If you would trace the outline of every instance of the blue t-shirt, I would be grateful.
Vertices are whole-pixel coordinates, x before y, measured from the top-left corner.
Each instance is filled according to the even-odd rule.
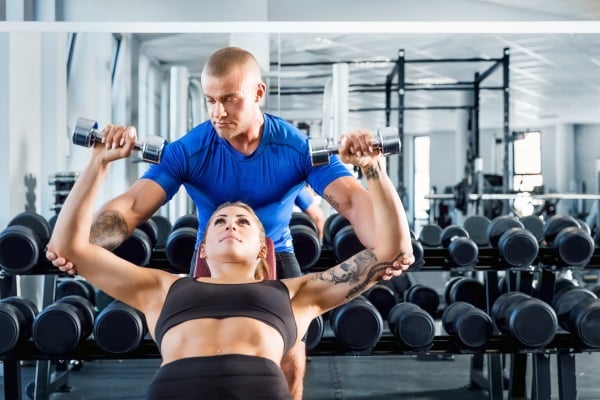
[[[306,211],[312,204],[315,200],[313,196],[309,191],[307,187],[305,186],[298,194],[295,200],[295,205],[301,209],[302,211]]]
[[[182,184],[197,207],[199,227],[197,245],[203,236],[206,223],[216,208],[224,202],[243,201],[253,208],[264,225],[267,236],[273,240],[276,252],[294,252],[289,226],[295,199],[307,182],[321,197],[328,184],[340,177],[352,175],[337,156],[332,156],[330,164],[312,167],[307,136],[287,121],[265,113],[263,132],[258,148],[251,155],[247,156],[237,151],[224,139],[219,136],[209,120],[200,124],[181,138],[165,146],[160,164],[153,164],[141,178],[156,181],[165,191],[169,202]]]

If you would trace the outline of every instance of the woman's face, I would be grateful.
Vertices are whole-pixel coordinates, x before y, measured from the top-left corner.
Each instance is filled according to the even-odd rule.
[[[223,262],[252,262],[256,260],[260,253],[263,246],[261,235],[261,227],[256,217],[247,210],[242,207],[236,206],[228,206],[217,211],[211,218],[207,226],[205,234],[205,243],[201,250],[206,258],[214,259],[218,258]]]

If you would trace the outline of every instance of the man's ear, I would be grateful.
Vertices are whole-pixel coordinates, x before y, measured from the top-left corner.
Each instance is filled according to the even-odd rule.
[[[254,100],[258,103],[260,102],[264,99],[266,92],[266,85],[262,82],[260,82],[257,86],[256,96],[256,100]]]

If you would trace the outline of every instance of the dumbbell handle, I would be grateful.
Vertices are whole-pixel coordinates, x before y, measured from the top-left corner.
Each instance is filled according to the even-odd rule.
[[[98,128],[97,122],[86,118],[78,118],[75,125],[72,139],[74,144],[88,147],[92,147],[95,142],[101,142],[103,138],[103,133]],[[151,136],[144,142],[136,141],[133,147],[134,150],[141,151],[143,160],[154,163],[159,163],[164,145],[164,140],[158,136]]]
[[[399,136],[398,129],[393,127],[386,127],[377,130],[376,134],[372,139],[372,146],[374,150],[379,150],[385,155],[392,154],[396,154],[400,152],[401,144]],[[328,164],[330,156],[335,154],[339,154],[339,148],[334,148],[328,147],[326,138],[312,138],[309,143],[312,165],[317,165]]]

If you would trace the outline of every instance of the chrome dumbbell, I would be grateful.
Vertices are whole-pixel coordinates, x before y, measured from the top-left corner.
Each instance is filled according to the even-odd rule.
[[[98,130],[98,125],[97,121],[92,120],[85,118],[78,118],[73,132],[72,140],[74,144],[87,147],[92,147],[95,142],[101,142],[102,138],[102,132]],[[159,163],[160,161],[165,142],[163,138],[159,136],[149,136],[144,142],[137,142],[133,145],[135,150],[141,151],[141,158],[145,161],[152,163]]]
[[[372,146],[374,149],[378,149],[385,155],[392,154],[396,154],[400,152],[401,144],[398,129],[394,127],[386,127],[384,128],[378,129],[372,140]],[[328,142],[326,138],[311,138],[309,141],[309,149],[311,156],[312,165],[316,166],[330,163],[330,156],[334,154],[339,154],[339,149],[328,147]]]

